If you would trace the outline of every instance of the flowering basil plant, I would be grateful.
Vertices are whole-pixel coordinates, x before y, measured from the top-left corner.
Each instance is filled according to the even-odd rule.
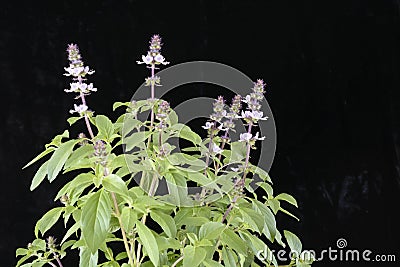
[[[207,136],[204,140],[187,126],[178,122],[178,117],[167,101],[155,98],[155,88],[161,85],[160,77],[154,74],[161,66],[169,64],[161,53],[161,37],[155,34],[151,39],[148,53],[137,62],[149,68],[151,74],[144,82],[149,88],[150,99],[115,103],[114,110],[123,108],[127,111],[114,122],[104,115],[95,115],[86,102],[86,97],[97,90],[87,78],[95,72],[83,63],[77,44],[70,44],[67,49],[69,64],[64,75],[72,79],[69,88],[64,91],[75,95],[78,101],[70,112],[74,116],[68,119],[70,125],[83,119],[87,129],[76,138],[70,138],[68,130],[57,136],[45,146],[45,150],[25,166],[47,157],[33,178],[30,189],[34,190],[46,177],[50,183],[62,174],[73,171],[78,174],[64,185],[54,198],[60,205],[48,211],[36,224],[34,231],[36,238],[24,248],[18,248],[16,252],[18,259],[17,266],[45,266],[62,267],[62,261],[69,250],[79,250],[79,267],[106,266],[112,267],[161,266],[207,267],[226,266],[277,266],[277,262],[269,247],[274,241],[284,247],[286,242],[293,253],[290,266],[309,266],[312,262],[301,257],[301,242],[292,232],[277,230],[275,216],[279,211],[298,219],[281,206],[288,204],[297,206],[296,199],[285,193],[275,195],[267,172],[251,163],[250,152],[265,138],[257,131],[258,121],[267,119],[261,110],[261,104],[265,91],[265,83],[261,80],[257,80],[247,96],[236,95],[228,104],[221,95],[214,101],[212,113],[201,131],[207,131]],[[58,220],[63,220],[66,231],[56,238],[45,234]],[[239,121],[246,123],[247,131],[240,134],[239,140],[231,140],[230,135]],[[187,139],[192,145],[180,151],[169,141],[175,138]],[[255,175],[261,179],[256,185],[265,192],[262,197],[256,195],[252,185]],[[199,190],[195,193],[189,193],[188,183],[195,184]],[[163,183],[167,194],[158,194]],[[149,119],[139,119],[140,115],[147,112]],[[260,257],[260,251],[267,254]]]

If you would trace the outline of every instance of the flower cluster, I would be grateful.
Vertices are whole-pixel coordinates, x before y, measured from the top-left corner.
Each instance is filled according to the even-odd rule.
[[[259,110],[261,109],[261,105],[260,101],[264,98],[264,92],[265,84],[262,79],[258,79],[254,84],[253,88],[252,89],[252,93],[246,96],[243,102],[246,103],[249,110],[243,111],[242,110],[241,118],[242,118],[248,123],[252,122],[252,123],[256,124],[259,120],[266,120],[267,118],[268,117],[263,117],[263,112]]]
[[[159,121],[158,127],[160,130],[166,128],[167,126],[167,119],[170,112],[170,106],[168,102],[166,101],[161,101],[161,102],[158,107],[156,115],[156,117]]]
[[[96,162],[100,164],[101,164],[104,168],[107,163],[107,154],[106,147],[104,142],[100,140],[99,140],[95,142],[94,147],[94,151],[93,156],[97,158]]]
[[[261,140],[261,141],[265,139],[265,137],[259,137],[259,132],[257,132],[254,136],[250,133],[244,133],[240,134],[240,137],[239,142],[248,142]]]
[[[161,46],[162,48],[161,37],[158,35],[153,35],[150,41],[149,51],[148,51],[147,55],[142,55],[142,61],[137,61],[138,64],[154,65],[158,65],[161,64],[165,65],[169,64],[161,54]]]
[[[69,67],[64,68],[66,72],[64,75],[67,76],[71,76],[74,82],[70,83],[70,88],[63,90],[68,93],[74,92],[79,94],[78,98],[82,98],[82,104],[78,105],[74,104],[74,109],[70,110],[70,114],[77,113],[81,116],[84,116],[88,110],[88,106],[86,104],[84,100],[84,96],[97,91],[97,88],[93,87],[93,83],[88,84],[84,82],[86,79],[85,77],[94,73],[94,70],[90,70],[88,66],[84,66],[80,52],[78,46],[75,44],[69,44],[67,48],[68,56],[70,63]]]
[[[94,73],[94,70],[90,70],[89,66],[84,66],[80,52],[78,46],[75,44],[69,44],[67,48],[68,56],[70,63],[69,67],[64,68],[66,72],[64,75],[67,76],[72,76],[74,80],[78,82],[70,83],[70,89],[65,89],[66,92],[77,92],[77,93],[81,92],[87,94],[92,91],[94,92],[98,90],[94,87],[92,83],[88,84],[84,83],[85,77]]]
[[[240,95],[236,95],[232,100],[231,107],[230,105],[229,110],[226,115],[227,121],[226,119],[223,123],[223,129],[224,127],[226,131],[230,130],[234,131],[235,125],[234,120],[241,118],[238,115],[241,109],[241,99],[242,99]],[[227,133],[226,136],[227,138]]]
[[[84,104],[82,104],[78,105],[74,104],[74,109],[72,109],[68,112],[72,113],[70,114],[77,113],[80,115],[84,114],[84,112],[88,110],[88,106]]]
[[[222,118],[223,118],[226,116],[225,103],[223,96],[219,96],[215,101],[213,104],[213,112],[210,116],[211,120],[218,122],[221,122]]]

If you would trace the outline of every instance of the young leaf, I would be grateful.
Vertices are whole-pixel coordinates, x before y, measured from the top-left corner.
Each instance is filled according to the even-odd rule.
[[[47,167],[48,161],[47,161],[39,168],[34,177],[31,184],[30,189],[32,191],[43,181],[47,174]]]
[[[128,189],[125,183],[122,179],[122,178],[114,174],[110,174],[102,180],[102,184],[106,190],[116,193],[129,198],[129,194]]]
[[[140,144],[141,142],[145,141],[148,137],[150,133],[146,131],[147,132],[136,132],[129,136],[124,138],[122,143],[126,145],[126,151],[129,151]]]
[[[136,224],[139,237],[152,263],[157,267],[159,263],[159,259],[158,246],[155,238],[151,231],[145,225],[139,221]]]
[[[274,198],[278,200],[283,200],[295,206],[296,207],[298,207],[297,202],[294,197],[286,193],[282,193],[278,195]]]
[[[96,253],[96,252],[105,240],[110,223],[111,215],[111,206],[110,199],[107,192],[103,190],[99,190],[87,199],[82,209],[81,219],[81,228],[83,237],[92,254]]]
[[[213,240],[219,237],[223,231],[226,226],[222,223],[218,222],[207,222],[200,227],[199,234],[199,238],[202,239],[206,239]]]
[[[67,119],[67,121],[71,127],[74,123],[75,123],[82,118],[84,117],[71,117]]]
[[[73,234],[79,230],[80,226],[80,222],[79,221],[75,223],[67,232],[63,238],[61,242],[62,245],[72,234]]]
[[[247,252],[248,248],[246,243],[232,230],[228,228],[224,230],[224,231],[221,235],[221,240],[223,244],[231,248],[237,252],[244,255],[247,255]]]
[[[81,161],[94,153],[94,150],[93,145],[89,144],[82,146],[77,149],[71,153],[70,157],[68,159],[65,163],[65,169],[73,168],[77,166],[74,165],[78,165],[82,162]]]
[[[27,168],[29,166],[34,163],[38,160],[50,153],[54,151],[55,149],[54,147],[50,147],[48,148],[33,159],[22,168],[23,169]]]
[[[189,245],[185,247],[183,252],[184,256],[183,261],[183,267],[196,267],[200,265],[202,263],[206,256],[206,252],[203,248],[199,247],[196,247]]]
[[[133,229],[137,220],[137,215],[135,211],[132,208],[128,207],[124,206],[121,213],[121,219],[124,230],[128,232],[132,229]]]
[[[169,215],[159,212],[153,210],[150,214],[151,218],[161,226],[161,227],[167,235],[168,237],[172,237],[171,238],[176,236],[177,229],[173,218]]]
[[[296,255],[300,255],[300,254],[302,250],[302,245],[300,240],[296,235],[289,231],[285,230],[284,231],[284,235],[291,250]]]
[[[96,126],[99,132],[99,137],[102,138],[106,139],[108,141],[113,134],[114,132],[114,127],[110,119],[107,117],[103,115],[100,115],[96,116]]]
[[[48,162],[47,173],[48,171],[48,178],[51,183],[56,177],[61,170],[64,164],[72,152],[74,145],[80,141],[78,140],[69,140],[58,147]]]
[[[47,212],[36,224],[35,229],[35,236],[38,237],[38,235],[39,231],[40,231],[42,235],[52,227],[58,220],[63,210],[63,207],[56,207]]]

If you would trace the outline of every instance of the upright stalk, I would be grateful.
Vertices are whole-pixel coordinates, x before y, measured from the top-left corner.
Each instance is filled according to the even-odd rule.
[[[247,143],[247,148],[246,153],[245,164],[242,178],[237,180],[234,186],[239,186],[239,190],[242,191],[245,184],[245,182],[246,176],[248,172],[247,170],[249,161],[251,147],[250,143],[250,139]],[[224,214],[222,219],[222,223],[224,222],[233,208],[236,204],[240,196],[239,194],[235,195],[235,196],[230,204],[230,205]],[[251,121],[249,124],[247,133],[251,134],[252,125]]]
[[[113,201],[114,209],[116,215],[118,219],[123,239],[125,249],[127,253],[129,261],[129,264],[133,267],[134,267],[134,264],[132,256],[130,252],[129,244],[126,236],[126,232],[125,231],[122,223],[121,216],[116,198],[115,192],[111,192],[111,196]],[[89,119],[87,114],[85,112],[84,117],[88,131],[92,140],[94,140],[94,136]],[[80,91],[80,97],[82,101],[82,105],[83,104],[87,106],[84,93]],[[106,167],[104,173],[105,176],[109,175],[108,170]],[[78,79],[81,84],[82,79],[79,75]]]

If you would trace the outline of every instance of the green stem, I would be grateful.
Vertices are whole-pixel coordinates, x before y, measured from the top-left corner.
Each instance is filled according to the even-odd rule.
[[[116,215],[118,219],[123,239],[125,249],[128,255],[129,260],[129,264],[133,267],[134,267],[133,258],[132,260],[132,255],[131,255],[125,230],[124,230],[118,205],[115,194],[114,192],[111,192],[111,196],[113,201],[114,209]],[[84,117],[88,131],[92,140],[94,139],[94,136],[93,131],[91,127],[89,119],[86,113],[85,113]],[[87,106],[84,93],[80,91],[80,97],[82,101],[82,105],[83,104]],[[104,175],[107,176],[108,174],[108,170],[109,169],[105,168]],[[61,264],[60,267],[64,267]]]
[[[184,259],[184,256],[183,255],[177,259],[171,266],[171,267],[175,267],[178,263]]]
[[[243,177],[236,182],[235,185],[236,186],[240,185],[240,190],[242,190],[245,184],[245,181],[247,173],[248,163],[249,165],[250,149],[251,149],[250,140],[247,142],[247,146],[246,155],[245,164],[243,172]],[[230,205],[224,214],[222,219],[222,223],[224,222],[233,208],[236,204],[239,198],[239,195],[235,195]],[[250,121],[247,133],[250,133],[251,135],[252,124]]]

